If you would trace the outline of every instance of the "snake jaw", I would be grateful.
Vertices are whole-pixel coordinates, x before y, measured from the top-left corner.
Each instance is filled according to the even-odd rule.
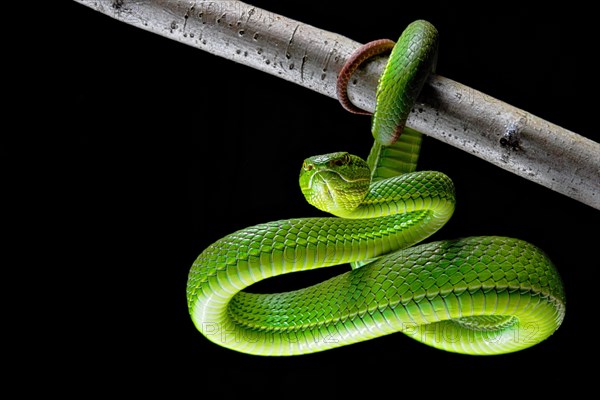
[[[320,171],[318,170],[311,174],[308,180],[307,184],[305,188],[303,188],[303,192],[308,200],[310,197],[309,203],[316,205],[313,203],[330,202],[335,202],[334,197],[332,193],[332,189],[329,185],[327,179],[323,176],[325,171]],[[325,198],[320,201],[316,200],[318,198]],[[316,207],[321,209],[321,207],[317,206]]]
[[[333,189],[326,175],[331,171],[315,170],[305,179],[305,184],[301,184],[301,189],[306,199],[310,204],[323,211],[327,212],[331,212],[331,209],[335,209],[338,205],[336,201],[336,197]]]

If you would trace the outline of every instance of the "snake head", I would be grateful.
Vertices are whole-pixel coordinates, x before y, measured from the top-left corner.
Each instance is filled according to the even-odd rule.
[[[304,162],[300,174],[300,186],[303,193],[308,202],[319,209],[341,217],[348,216],[357,207],[361,204],[369,189],[371,172],[366,162],[360,157],[344,152],[336,152],[307,158]]]

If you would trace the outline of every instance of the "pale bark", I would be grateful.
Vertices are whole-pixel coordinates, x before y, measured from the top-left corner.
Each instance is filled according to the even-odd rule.
[[[303,86],[335,99],[335,84],[338,73],[345,61],[360,44],[345,37],[260,9],[239,1],[125,0],[74,0],[100,12],[127,23],[225,58],[260,70]],[[430,79],[408,121],[407,125],[421,132],[472,154],[506,170],[556,191],[600,210],[600,144],[442,76],[434,75]],[[350,98],[359,107],[372,111],[375,105],[375,87],[386,60],[380,58],[370,62],[355,74],[348,89]]]

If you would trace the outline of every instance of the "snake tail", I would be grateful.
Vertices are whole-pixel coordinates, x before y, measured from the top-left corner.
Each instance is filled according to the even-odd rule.
[[[352,103],[348,95],[347,88],[349,81],[354,72],[367,60],[375,56],[385,53],[389,53],[396,43],[389,39],[381,39],[369,42],[357,48],[346,61],[339,73],[336,85],[336,92],[338,100],[344,109],[352,113],[362,115],[371,115],[372,113],[364,110]]]

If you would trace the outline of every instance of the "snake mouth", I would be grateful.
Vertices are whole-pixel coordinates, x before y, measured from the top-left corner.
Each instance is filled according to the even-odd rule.
[[[326,168],[322,168],[314,172],[310,177],[307,183],[307,188],[310,193],[307,198],[311,197],[321,204],[330,204],[327,206],[317,206],[317,208],[330,212],[335,209],[342,208],[347,208],[347,204],[343,205],[348,199],[341,194],[345,192],[348,186],[352,186],[363,182],[369,185],[370,179],[362,177],[350,178],[334,169]],[[308,200],[311,204],[315,205],[312,200]]]

